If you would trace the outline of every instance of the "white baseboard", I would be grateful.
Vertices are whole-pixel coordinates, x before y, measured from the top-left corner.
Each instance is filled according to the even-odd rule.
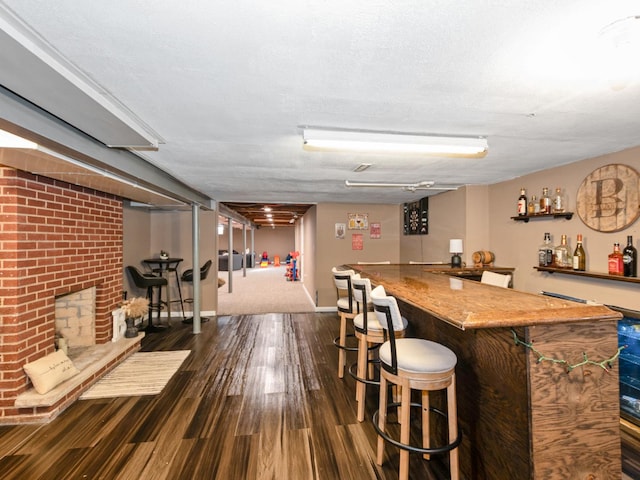
[[[337,312],[337,306],[326,306],[324,307],[316,307],[315,310],[316,313],[322,313]]]

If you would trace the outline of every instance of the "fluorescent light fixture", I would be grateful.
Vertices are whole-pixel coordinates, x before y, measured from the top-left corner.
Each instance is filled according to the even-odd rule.
[[[348,130],[336,130],[306,127],[303,131],[304,148],[312,150],[331,150],[338,151],[343,150],[364,152],[444,155],[480,157],[486,155],[488,148],[487,138],[476,136],[458,136],[426,135]]]
[[[6,131],[0,129],[0,148],[15,148],[34,149],[38,149],[38,144]]]

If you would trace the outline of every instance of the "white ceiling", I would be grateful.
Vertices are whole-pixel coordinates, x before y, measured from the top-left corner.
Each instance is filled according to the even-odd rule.
[[[0,6],[18,17],[95,86],[100,97],[121,107],[142,126],[145,136],[159,139],[159,149],[140,152],[144,158],[207,196],[222,202],[328,202],[403,203],[437,192],[390,189],[348,189],[344,180],[367,182],[400,182],[435,181],[437,185],[489,184],[640,144],[640,88],[637,76],[639,44],[623,61],[624,77],[614,76],[613,54],[605,48],[601,30],[618,19],[640,14],[638,1],[554,0],[518,1],[492,0],[298,0],[262,1],[162,0],[112,0],[100,2],[73,0],[2,0]],[[487,157],[471,159],[310,152],[302,149],[301,125],[402,132],[486,136],[490,145]],[[66,107],[82,106],[85,117],[66,119],[80,130],[90,130],[85,100],[43,82],[26,62],[0,67],[0,83],[29,99],[34,83],[61,107],[53,113],[65,119]],[[372,168],[356,174],[353,169],[362,162],[373,163]]]

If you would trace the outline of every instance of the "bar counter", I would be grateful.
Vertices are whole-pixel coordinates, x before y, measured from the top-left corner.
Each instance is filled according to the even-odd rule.
[[[392,265],[346,265],[372,280],[373,285],[383,285],[388,294],[396,297],[403,315],[410,321],[409,335],[436,341],[452,349],[459,358],[456,366],[459,423],[464,435],[460,450],[461,477],[465,479],[621,479],[621,458],[619,421],[617,321],[622,315],[601,305],[591,305],[491,286],[445,274],[446,269],[422,265]],[[443,399],[434,394],[434,403],[442,405]],[[412,461],[420,461],[420,456],[412,456]]]

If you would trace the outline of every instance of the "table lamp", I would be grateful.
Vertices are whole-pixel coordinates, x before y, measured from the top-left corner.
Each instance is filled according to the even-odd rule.
[[[451,261],[451,268],[462,268],[462,263],[460,255],[463,251],[463,243],[462,239],[450,239],[449,252],[453,254]]]

